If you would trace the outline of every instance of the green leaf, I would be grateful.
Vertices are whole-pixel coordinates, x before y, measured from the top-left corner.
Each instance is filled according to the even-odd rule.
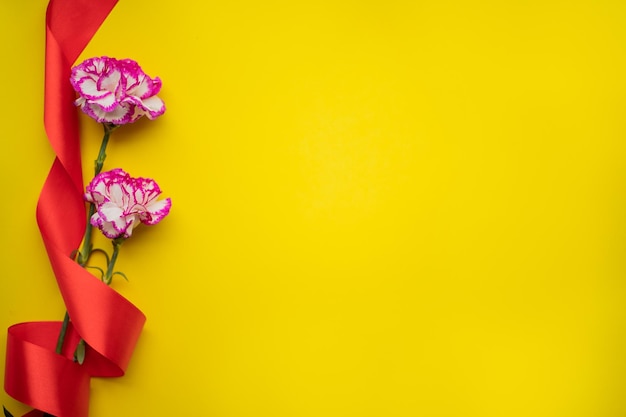
[[[74,357],[75,361],[79,363],[81,366],[84,362],[85,356],[85,341],[81,339],[78,344],[76,349],[74,353]]]
[[[113,276],[118,275],[122,276],[126,281],[130,281],[129,280],[125,274],[121,272],[117,271],[113,273]]]
[[[3,406],[4,413],[5,417],[13,417],[13,415]]]
[[[98,248],[92,250],[92,253],[97,253],[95,252],[101,253],[104,255],[107,265],[110,261],[110,259],[108,254],[105,250]]]
[[[102,280],[104,277],[104,270],[102,268],[94,266],[87,266],[84,268],[95,269],[99,271],[101,276],[100,277]]]

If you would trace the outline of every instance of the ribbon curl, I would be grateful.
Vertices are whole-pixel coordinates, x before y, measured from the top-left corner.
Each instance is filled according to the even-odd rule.
[[[62,322],[34,322],[15,324],[8,329],[5,376],[5,390],[10,396],[36,409],[25,415],[32,417],[47,413],[59,417],[87,417],[89,409],[89,386],[91,377],[116,377],[124,375],[145,321],[145,315],[130,302],[86,271],[69,257],[78,248],[84,233],[86,216],[80,151],[78,115],[73,103],[75,96],[69,80],[72,65],[116,4],[118,0],[49,0],[46,16],[46,45],[44,123],[47,135],[56,157],[41,192],[37,208],[37,222],[63,299],[71,319],[61,356],[54,352]],[[88,344],[83,366],[72,360],[74,348],[81,338]]]

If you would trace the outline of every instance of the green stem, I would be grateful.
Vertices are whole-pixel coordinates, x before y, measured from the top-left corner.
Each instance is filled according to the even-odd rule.
[[[86,265],[91,255],[92,249],[92,235],[93,227],[90,221],[91,217],[95,214],[96,208],[94,204],[90,202],[89,206],[84,237],[82,247],[77,253],[76,261],[82,268]],[[111,132],[120,126],[109,123],[103,123],[104,134],[97,158],[94,162],[94,177],[98,175],[102,170],[104,162],[106,158],[106,150],[109,140]],[[56,346],[56,353],[61,354],[67,329],[70,319],[68,312],[66,311]]]
[[[101,172],[106,156],[106,150],[111,132],[120,126],[109,123],[103,123],[104,133],[103,139],[101,145],[97,158],[95,161],[95,177]]]
[[[93,227],[90,221],[91,217],[95,214],[96,208],[94,204],[90,202],[89,206],[86,225],[85,233],[83,241],[83,245],[79,252],[76,260],[78,264],[84,267],[87,263],[90,257],[92,249],[92,235]]]
[[[110,285],[114,271],[114,267],[118,256],[120,247],[124,241],[124,238],[117,238],[112,241],[113,247],[113,252],[110,260],[108,264],[106,273],[103,280],[106,285]]]
[[[94,161],[95,165],[94,167],[95,175],[98,175],[102,171],[102,167],[107,156],[106,152],[107,146],[109,142],[109,137],[111,136],[111,132],[118,126],[108,123],[101,123],[104,128],[104,136],[100,145],[100,150],[98,153],[98,158]]]
[[[61,354],[64,342],[65,335],[67,330],[67,327],[69,323],[69,315],[67,311],[66,312],[64,318],[59,336],[57,341],[56,350],[55,350],[57,354]]]
[[[77,261],[81,266],[85,266],[91,254],[92,246],[91,242],[92,240],[92,233],[93,227],[90,222],[91,217],[95,214],[96,209],[94,204],[90,202],[88,213],[85,232],[82,249],[79,251]],[[94,162],[94,177],[98,175],[102,170],[104,162],[106,158],[106,150],[109,140],[111,132],[119,126],[107,123],[103,123],[104,134],[97,158]]]

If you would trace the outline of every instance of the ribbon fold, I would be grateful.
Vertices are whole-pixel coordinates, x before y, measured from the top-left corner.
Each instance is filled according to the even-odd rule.
[[[56,156],[39,198],[36,217],[54,274],[71,320],[61,356],[54,351],[62,322],[33,322],[16,324],[8,328],[5,376],[5,390],[12,397],[34,408],[27,416],[41,416],[44,412],[59,417],[87,417],[89,409],[89,386],[91,377],[116,377],[124,375],[145,321],[145,315],[130,302],[82,268],[69,257],[79,246],[84,234],[86,215],[81,162],[78,115],[73,103],[75,95],[69,81],[72,66],[117,2],[117,0],[49,0],[46,16],[46,43],[44,121],[46,132]],[[81,338],[88,344],[84,365],[79,365],[72,360],[74,348]]]

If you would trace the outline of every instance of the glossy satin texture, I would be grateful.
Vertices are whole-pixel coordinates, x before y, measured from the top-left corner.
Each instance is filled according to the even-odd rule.
[[[89,377],[116,377],[124,374],[145,321],[145,316],[131,303],[74,262],[69,255],[79,246],[84,232],[86,211],[84,199],[77,111],[73,104],[75,94],[69,82],[71,66],[115,5],[117,0],[50,0],[46,18],[46,61],[44,122],[45,128],[56,157],[40,196],[37,209],[37,220],[60,291],[72,321],[65,342],[63,355],[55,354],[55,347],[61,322],[36,322],[16,324],[8,329],[5,381],[5,389],[10,396],[36,409],[26,415],[33,416],[46,412],[58,417],[87,417],[89,408]],[[72,361],[72,353],[80,337],[89,345],[84,365],[79,365]]]

